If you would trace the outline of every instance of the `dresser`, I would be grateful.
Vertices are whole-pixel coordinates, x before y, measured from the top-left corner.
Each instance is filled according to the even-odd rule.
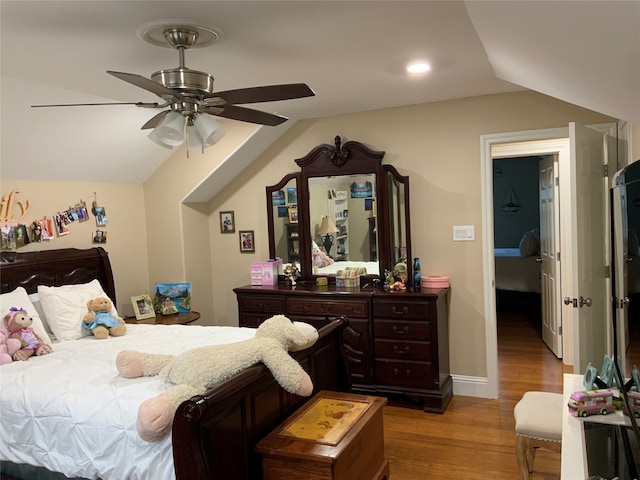
[[[392,294],[382,289],[358,289],[340,290],[332,286],[324,287],[302,284],[294,288],[281,284],[276,286],[248,286],[236,288],[240,326],[256,327],[264,320],[275,314],[283,314],[295,321],[303,321],[318,327],[326,322],[327,317],[345,316],[350,320],[344,335],[344,355],[351,392],[370,395],[399,396],[417,402],[425,411],[443,413],[452,397],[452,384],[449,359],[447,297],[448,289],[425,289]]]

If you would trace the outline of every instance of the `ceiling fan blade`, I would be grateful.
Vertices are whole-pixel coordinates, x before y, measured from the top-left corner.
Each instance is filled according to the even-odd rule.
[[[105,102],[103,103],[83,103],[61,104],[51,104],[31,105],[32,108],[53,107],[81,106],[91,106],[114,105],[134,105],[142,107],[156,108],[160,105],[156,102],[152,103],[136,102]]]
[[[293,99],[311,96],[315,95],[312,89],[303,83],[289,84],[253,87],[217,92],[207,95],[208,98],[217,97],[221,98],[229,104],[238,104],[266,102]]]
[[[161,112],[154,116],[145,123],[141,128],[141,130],[150,129],[152,129],[156,127],[164,118],[171,110],[167,110],[162,112]]]
[[[154,81],[140,75],[128,73],[111,71],[106,71],[111,75],[124,81],[151,92],[166,99],[165,97],[169,96],[177,101],[181,101],[184,97],[180,93],[166,87]]]
[[[204,112],[217,116],[252,123],[270,126],[276,126],[288,120],[289,118],[273,114],[248,108],[230,105],[227,105],[222,107],[207,107],[203,108]]]

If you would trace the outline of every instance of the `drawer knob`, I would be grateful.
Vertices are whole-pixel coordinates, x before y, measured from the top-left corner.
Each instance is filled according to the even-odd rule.
[[[395,315],[403,315],[408,313],[408,307],[406,306],[404,306],[400,309],[399,309],[394,305],[392,305],[392,313]]]
[[[404,349],[399,349],[397,345],[394,345],[393,347],[394,353],[398,354],[399,355],[405,355],[409,353],[410,351],[410,350],[409,346],[405,346]]]
[[[395,325],[393,325],[392,329],[394,334],[400,335],[404,335],[409,333],[409,329],[408,326],[405,326],[401,329],[400,329]]]
[[[398,368],[394,368],[393,373],[394,376],[398,376],[400,373],[399,369]],[[406,369],[405,371],[405,375],[408,377],[412,376],[411,375],[411,369]]]

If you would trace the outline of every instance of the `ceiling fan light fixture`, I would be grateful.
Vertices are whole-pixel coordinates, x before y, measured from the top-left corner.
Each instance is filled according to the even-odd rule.
[[[179,113],[171,110],[154,130],[153,133],[166,144],[172,147],[176,147],[182,144],[184,140],[185,118]]]
[[[173,150],[174,147],[165,143],[163,139],[160,138],[157,134],[155,129],[151,131],[151,132],[148,136],[148,138],[158,145],[168,149]]]
[[[208,114],[200,114],[195,118],[194,125],[196,130],[205,148],[213,145],[219,141],[225,134],[226,130],[224,126],[217,122],[213,116]]]

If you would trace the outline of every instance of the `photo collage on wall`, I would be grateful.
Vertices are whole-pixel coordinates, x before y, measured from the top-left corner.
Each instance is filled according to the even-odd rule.
[[[18,220],[10,220],[0,221],[0,251],[14,251],[28,244],[46,242],[71,234],[70,226],[76,222],[81,223],[89,220],[91,216],[85,200],[80,200],[77,204],[48,216],[24,222],[22,217]],[[104,207],[98,207],[94,200],[91,211],[95,216],[97,229],[92,234],[92,243],[106,244],[106,231],[101,228],[107,225],[107,219]],[[19,192],[15,191],[9,195],[3,197],[3,202]],[[5,218],[11,218],[12,212],[5,212]]]

